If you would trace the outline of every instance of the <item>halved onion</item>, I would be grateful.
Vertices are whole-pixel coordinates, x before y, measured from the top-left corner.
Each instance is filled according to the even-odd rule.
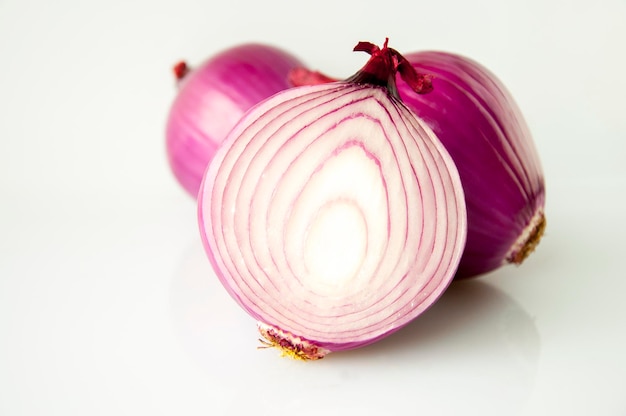
[[[257,321],[267,344],[281,348],[285,354],[302,359],[319,359],[329,352],[367,345],[401,328],[434,303],[452,280],[464,247],[467,226],[464,197],[459,175],[448,153],[430,129],[396,98],[393,80],[400,54],[385,45],[381,50],[370,44],[371,60],[350,81],[296,88],[281,92],[253,108],[235,126],[209,166],[198,196],[200,232],[207,252],[218,277],[234,299]],[[384,82],[372,82],[373,73]]]

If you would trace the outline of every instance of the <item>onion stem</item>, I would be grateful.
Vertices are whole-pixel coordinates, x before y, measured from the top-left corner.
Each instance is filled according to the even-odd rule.
[[[190,72],[190,68],[189,67],[185,61],[180,61],[174,65],[172,69],[175,76],[177,82],[179,82]]]

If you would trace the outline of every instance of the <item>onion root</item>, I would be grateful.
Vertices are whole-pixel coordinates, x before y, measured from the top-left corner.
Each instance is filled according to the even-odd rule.
[[[544,233],[546,226],[545,214],[541,208],[535,214],[516,242],[515,243],[506,257],[507,262],[517,265],[521,265],[524,260],[533,252],[539,243]]]
[[[288,357],[298,360],[305,361],[322,359],[330,351],[318,346],[312,342],[279,329],[273,326],[258,322],[258,329],[263,338],[258,340],[263,344],[258,349],[271,348],[275,348],[281,351],[281,356]]]

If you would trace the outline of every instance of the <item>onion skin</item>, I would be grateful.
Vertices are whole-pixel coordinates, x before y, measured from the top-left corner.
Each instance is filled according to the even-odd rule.
[[[431,93],[420,95],[414,94],[411,86],[398,76],[397,91],[402,101],[435,132],[452,157],[458,169],[464,187],[468,214],[468,229],[467,244],[456,275],[458,279],[480,276],[509,263],[520,265],[537,246],[545,230],[545,183],[541,165],[530,131],[514,99],[497,77],[482,65],[468,58],[455,54],[437,51],[423,51],[403,55],[416,71],[430,76],[433,88]],[[319,72],[297,67],[289,74],[292,85],[313,85],[331,82],[333,79]]]
[[[390,48],[361,43],[356,47],[373,55],[363,69],[344,82],[294,88],[277,94],[253,107],[233,128],[208,167],[198,197],[198,218],[201,237],[213,268],[224,287],[243,309],[258,321],[263,345],[280,348],[284,355],[300,359],[318,359],[331,352],[362,347],[387,336],[409,323],[435,302],[452,281],[464,247],[467,228],[463,188],[452,159],[432,131],[395,97],[395,83],[390,75],[402,57]],[[416,91],[428,85],[428,80],[405,68],[404,72]],[[372,82],[372,73],[391,84]]]
[[[179,81],[178,85],[179,91],[171,107],[166,126],[166,150],[170,167],[178,181],[189,194],[196,198],[205,169],[215,152],[230,130],[250,107],[278,92],[291,87],[287,78],[290,70],[303,65],[297,58],[286,52],[271,46],[259,44],[244,44],[223,51],[209,59],[195,69],[190,69],[183,63],[178,64],[172,69]]]
[[[454,54],[436,51],[426,51],[404,54],[415,70],[433,75],[433,91],[426,95],[412,94],[409,86],[400,79],[396,85],[404,103],[430,126],[449,152],[456,164],[464,187],[468,214],[468,232],[466,248],[457,273],[457,278],[475,277],[490,272],[508,263],[520,264],[536,248],[545,228],[545,184],[541,164],[529,129],[519,108],[510,93],[498,78],[482,65],[468,58]]]

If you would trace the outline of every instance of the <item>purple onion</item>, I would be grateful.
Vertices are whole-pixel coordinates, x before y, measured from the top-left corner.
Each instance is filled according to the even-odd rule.
[[[222,284],[243,309],[258,320],[264,346],[278,347],[287,356],[303,359],[319,359],[329,352],[361,347],[388,336],[421,314],[437,300],[454,277],[464,246],[467,227],[463,189],[452,159],[428,126],[411,112],[398,98],[394,78],[397,70],[418,94],[431,88],[427,78],[418,75],[396,50],[362,42],[354,49],[372,54],[366,66],[347,81],[294,88],[279,93],[252,108],[231,131],[207,169],[198,198],[199,228],[208,257]]]
[[[515,101],[502,83],[487,69],[473,60],[451,53],[424,51],[404,55],[417,71],[432,75],[433,91],[425,95],[415,95],[404,81],[398,79],[398,91],[406,105],[430,126],[452,157],[458,169],[464,189],[468,214],[468,231],[466,247],[457,272],[457,278],[472,277],[492,271],[507,263],[520,264],[536,247],[545,229],[545,185],[540,161],[529,129]]]
[[[205,169],[215,153],[217,148],[231,129],[249,108],[272,95],[290,87],[287,77],[290,70],[303,65],[297,58],[277,48],[259,44],[246,44],[228,49],[212,57],[196,68],[189,71],[184,63],[179,64],[173,69],[179,80],[179,90],[170,110],[166,128],[166,146],[169,163],[174,175],[187,192],[196,198]]]

